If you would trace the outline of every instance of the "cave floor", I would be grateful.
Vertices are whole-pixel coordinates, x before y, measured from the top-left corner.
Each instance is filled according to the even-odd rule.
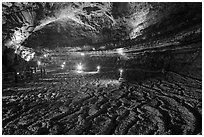
[[[99,74],[84,76],[68,73],[53,73],[46,77],[38,80],[25,83],[21,85],[3,88],[2,97],[2,134],[80,134],[78,135],[87,134],[111,134],[120,135],[131,134],[135,135],[142,134],[142,135],[149,134],[202,134],[202,86],[201,81],[187,77],[171,72],[167,72],[164,76],[152,77],[139,82],[135,81],[125,82],[122,84],[116,80],[108,78]]]

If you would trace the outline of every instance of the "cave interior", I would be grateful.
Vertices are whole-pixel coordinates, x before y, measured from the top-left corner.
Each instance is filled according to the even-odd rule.
[[[201,134],[202,125],[198,122],[201,118],[201,103],[202,62],[202,2],[2,2],[2,72],[3,96],[3,134],[116,134]],[[144,88],[144,93],[148,88],[152,88],[147,94],[147,96],[152,93],[160,99],[148,99],[160,103],[162,110],[142,104],[137,106],[142,108],[140,109],[128,107],[123,116],[119,117],[120,113],[110,115],[109,119],[110,123],[103,128],[97,125],[97,129],[88,129],[86,126],[94,125],[95,119],[91,120],[96,115],[105,111],[105,107],[111,108],[112,104],[106,104],[98,111],[92,115],[85,116],[86,107],[78,112],[79,105],[70,109],[70,111],[63,109],[59,116],[48,116],[40,120],[40,113],[37,119],[42,123],[38,125],[28,117],[26,117],[26,108],[28,113],[35,113],[28,110],[33,107],[43,105],[38,103],[26,106],[28,100],[18,99],[13,99],[13,96],[27,95],[31,94],[30,91],[42,94],[48,91],[40,90],[44,79],[44,84],[50,84],[53,89],[57,87],[56,92],[64,87],[63,82],[70,81],[77,79],[86,81],[90,84],[89,77],[96,77],[101,80],[101,85],[111,86],[113,85],[105,83],[107,79],[112,79],[113,83],[117,83],[119,78],[121,94],[120,99],[127,95],[124,87],[131,83],[137,84],[131,88]],[[142,117],[148,112],[153,115],[165,115],[166,109],[171,110],[160,102],[162,102],[176,105],[181,104],[180,108],[175,109],[175,116],[179,111],[178,115],[182,114],[178,119],[188,119],[183,123],[175,124],[176,120],[168,125],[168,118],[161,121],[159,116],[153,120],[157,121],[157,127],[152,126],[152,130],[143,130],[145,126],[140,123],[141,119],[150,119],[150,116]],[[131,118],[132,113],[144,113],[128,128],[123,130],[118,128],[122,124],[118,121],[124,117]],[[113,97],[101,89],[89,94],[98,94],[93,98],[99,98],[102,96],[102,102]],[[66,125],[64,121],[79,120],[79,115],[84,119],[73,127]],[[171,85],[171,87],[164,89],[160,89],[162,93],[154,87],[165,81],[169,81],[163,84]],[[26,90],[25,85],[38,82],[35,90],[31,89]],[[128,93],[134,98],[136,96],[142,100],[143,90],[140,94],[131,95],[135,92]],[[79,74],[75,75],[68,74],[75,70],[78,63]],[[172,88],[178,86],[178,91],[174,93],[180,95],[177,98],[173,96],[174,92]],[[51,128],[41,121],[49,118]],[[58,74],[58,81],[53,80],[49,81],[50,77],[54,78]],[[79,98],[87,98],[86,95],[76,94]],[[30,121],[25,124],[20,123],[25,116],[25,120]],[[148,83],[144,86],[145,81],[150,81],[154,81],[152,85]],[[15,106],[15,102],[19,105],[16,110],[10,106]],[[113,99],[114,100],[116,108],[120,101]],[[168,115],[170,119],[174,118],[173,112]],[[101,114],[101,121],[107,118]],[[186,83],[190,83],[191,87],[186,88]],[[165,79],[157,83],[155,79],[161,79]],[[68,112],[70,117],[66,119],[63,115],[68,115]],[[107,115],[113,111],[107,109]],[[189,102],[184,99],[192,97]],[[112,90],[113,95],[119,94]],[[61,81],[61,85],[54,84]],[[194,126],[187,122],[194,122]],[[180,97],[186,95],[183,100]],[[28,101],[28,104],[32,104],[32,101]],[[184,111],[190,111],[188,115]],[[77,118],[71,114],[77,114]],[[16,101],[12,103],[11,98]],[[103,97],[99,92],[104,93]],[[25,91],[20,89],[25,87]],[[165,126],[161,126],[163,121]],[[172,111],[175,106],[172,105]],[[90,124],[89,120],[94,122]],[[115,120],[117,124],[113,124]],[[38,127],[35,131],[34,127]],[[200,106],[193,106],[197,104]]]

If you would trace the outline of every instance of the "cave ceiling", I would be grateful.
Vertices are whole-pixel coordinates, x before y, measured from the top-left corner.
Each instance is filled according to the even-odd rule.
[[[3,47],[13,48],[16,52],[20,52],[23,50],[29,51],[29,55],[37,50],[42,49],[55,49],[61,47],[67,47],[83,49],[85,47],[90,46],[95,48],[93,49],[99,49],[104,44],[108,45],[103,49],[115,48],[119,45],[122,47],[131,46],[131,42],[134,47],[140,40],[146,41],[155,38],[160,39],[168,38],[180,33],[185,33],[186,30],[196,30],[201,34],[202,10],[202,3],[161,3],[155,2],[151,3],[141,2],[119,2],[121,3],[113,2],[68,2],[64,3],[58,2],[53,3],[49,2],[32,3],[32,2],[27,3],[13,2],[4,2],[2,5],[2,33]]]

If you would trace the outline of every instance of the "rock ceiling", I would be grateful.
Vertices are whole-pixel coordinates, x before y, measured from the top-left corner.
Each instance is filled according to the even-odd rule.
[[[3,28],[2,33],[3,43],[3,47],[13,48],[15,52],[21,54],[21,57],[29,60],[33,57],[36,50],[44,48],[50,49],[54,49],[57,47],[65,47],[82,48],[88,46],[92,46],[99,50],[101,46],[106,45],[104,49],[115,48],[119,45],[123,47],[130,46],[135,46],[141,40],[146,42],[151,39],[157,40],[171,37],[188,30],[193,30],[201,32],[202,12],[202,3],[157,3],[133,2],[121,3],[99,2],[59,3],[27,3],[3,3],[2,6],[3,13],[2,14],[2,20]]]

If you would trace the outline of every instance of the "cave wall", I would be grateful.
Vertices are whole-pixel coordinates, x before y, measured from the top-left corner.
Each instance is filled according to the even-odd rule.
[[[202,3],[190,3],[186,2],[180,3],[173,3],[165,2],[161,3],[153,2],[145,3],[147,2],[112,2],[114,3],[106,2],[85,2],[77,3],[68,2],[66,3],[2,3],[3,9],[3,38],[5,41],[14,37],[18,37],[14,44],[19,43],[25,46],[35,48],[39,46],[51,48],[58,46],[82,46],[86,44],[105,43],[110,41],[114,42],[124,40],[137,40],[141,35],[141,38],[148,39],[152,37],[164,37],[173,34],[197,24],[201,22],[202,18]]]
[[[93,48],[97,50],[108,50],[121,47],[128,48],[132,50],[143,49],[142,53],[137,54],[132,59],[121,61],[121,64],[127,67],[142,67],[154,70],[159,70],[165,67],[166,70],[169,70],[184,73],[188,75],[194,75],[189,72],[197,70],[200,71],[201,60],[199,56],[193,63],[190,58],[199,53],[198,57],[201,50],[189,52],[184,51],[180,54],[170,51],[173,49],[183,48],[187,45],[202,42],[202,3],[197,2],[195,3],[190,2],[174,3],[165,2],[161,3],[149,2],[128,2],[124,3],[110,2],[76,2],[58,3],[44,2],[36,3],[4,2],[2,5],[2,37],[3,42],[2,46],[3,58],[3,70],[8,70],[9,67],[19,66],[15,64],[15,57],[18,56],[19,63],[23,60],[22,66],[29,63],[29,61],[35,60],[38,51],[43,53],[41,49],[47,48],[53,50],[53,54],[58,47],[68,47],[81,50],[92,50]],[[199,44],[194,44],[191,48],[203,47]],[[155,48],[154,53],[151,53],[147,48]],[[158,47],[164,47],[164,52],[156,48]],[[166,49],[166,45],[173,45]],[[12,50],[4,50],[9,48]]]

